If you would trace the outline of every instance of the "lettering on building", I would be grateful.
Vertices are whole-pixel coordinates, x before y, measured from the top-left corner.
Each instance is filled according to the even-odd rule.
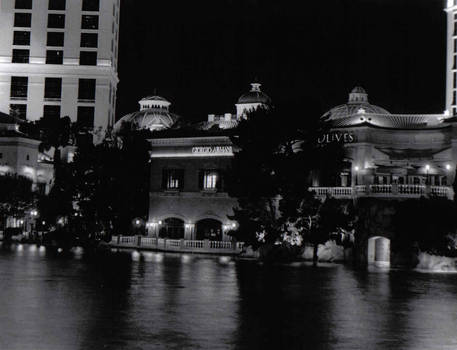
[[[232,153],[232,146],[201,146],[197,147],[192,147],[192,154],[219,154],[224,153],[222,154]]]
[[[333,133],[328,133],[324,134],[318,138],[318,143],[320,144],[336,142],[347,143],[351,143],[355,142],[355,136],[351,133],[344,132],[346,133],[338,132],[331,132]]]

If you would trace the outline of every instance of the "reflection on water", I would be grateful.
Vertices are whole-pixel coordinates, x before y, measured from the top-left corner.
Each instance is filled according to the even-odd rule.
[[[236,261],[227,257],[205,257],[193,255],[174,255],[152,252],[134,252],[112,253],[89,259],[83,257],[79,249],[70,256],[29,245],[13,245],[0,248],[0,349],[64,349],[316,349],[457,349],[456,323],[457,307],[457,275],[427,274],[397,270],[387,271],[363,271],[330,264],[314,268],[305,264],[289,266],[266,266],[250,261]]]

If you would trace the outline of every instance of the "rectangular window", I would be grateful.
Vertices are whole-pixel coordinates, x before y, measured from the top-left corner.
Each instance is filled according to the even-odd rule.
[[[64,45],[64,32],[48,32],[47,35],[47,46],[54,46],[63,47]]]
[[[182,169],[164,169],[163,171],[162,178],[163,182],[162,184],[162,188],[166,190],[179,190],[183,188],[184,170]]]
[[[83,0],[82,5],[82,11],[99,11],[99,0]]]
[[[84,29],[98,29],[98,15],[82,15],[82,19],[81,28]]]
[[[11,86],[10,95],[11,99],[24,100],[28,99],[27,98],[28,88],[28,77],[13,77],[15,76],[11,77]]]
[[[28,31],[14,31],[13,40],[13,45],[30,45],[30,32]]]
[[[91,101],[91,102],[95,100],[96,84],[96,79],[79,79],[78,94],[78,100],[81,101]]]
[[[47,50],[46,53],[46,64],[63,64],[63,51],[61,50]]]
[[[62,84],[62,78],[45,78],[45,95],[44,93],[45,100],[60,100],[61,98]]]
[[[29,61],[30,51],[27,49],[13,49],[12,56],[12,63],[29,63]]]
[[[455,71],[453,74],[453,88],[455,89],[457,86],[457,75]]]
[[[31,13],[15,13],[14,22],[14,27],[31,27]]]
[[[96,33],[81,33],[80,47],[81,46],[82,47],[97,48],[98,44],[98,34]]]
[[[219,188],[220,179],[219,172],[216,170],[201,170],[200,173],[200,179],[199,181],[200,185],[200,189],[207,190],[215,190]]]
[[[21,119],[26,120],[27,105],[25,104],[11,104],[10,107],[10,115]]]
[[[65,28],[65,15],[63,14],[48,14],[48,28]]]
[[[66,8],[66,0],[49,0],[48,10],[65,10]]]
[[[44,105],[43,114],[44,117],[52,119],[59,119],[60,117],[61,111],[61,107],[58,105]]]
[[[16,0],[15,3],[15,9],[32,9],[32,0]]]
[[[81,51],[80,54],[80,65],[90,65],[94,66],[97,65],[97,52],[95,51]]]
[[[94,126],[94,107],[78,106],[77,115],[77,123],[80,128],[87,129],[92,129]]]

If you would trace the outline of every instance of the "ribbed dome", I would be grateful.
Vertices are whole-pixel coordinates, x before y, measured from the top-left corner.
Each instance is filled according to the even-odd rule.
[[[126,125],[132,130],[150,130],[150,131],[166,129],[172,127],[180,117],[178,115],[169,112],[169,107],[171,103],[161,96],[150,96],[144,98],[139,101],[140,107],[140,111],[134,112],[126,115],[116,122],[114,126],[114,132],[117,133],[121,131]]]
[[[237,104],[247,104],[254,103],[271,104],[271,100],[269,96],[262,92],[260,89],[261,84],[257,83],[251,83],[251,90],[247,93],[244,94],[240,96],[237,102]]]
[[[365,90],[361,87],[355,87],[349,95],[348,103],[337,106],[331,109],[322,116],[321,118],[328,120],[333,120],[345,118],[360,114],[368,113],[373,114],[380,114],[391,115],[388,111],[383,108],[369,103],[368,100],[368,95]]]

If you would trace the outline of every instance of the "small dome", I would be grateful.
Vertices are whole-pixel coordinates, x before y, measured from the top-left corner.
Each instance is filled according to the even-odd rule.
[[[269,96],[262,92],[260,89],[261,84],[257,83],[251,83],[251,89],[249,92],[244,94],[240,96],[237,102],[237,104],[249,104],[254,103],[271,104],[271,100]]]
[[[383,108],[369,103],[368,100],[368,95],[365,90],[361,87],[357,86],[350,92],[348,102],[344,104],[334,107],[324,114],[321,118],[328,120],[333,120],[345,118],[361,114],[370,114],[391,115],[388,111]]]

